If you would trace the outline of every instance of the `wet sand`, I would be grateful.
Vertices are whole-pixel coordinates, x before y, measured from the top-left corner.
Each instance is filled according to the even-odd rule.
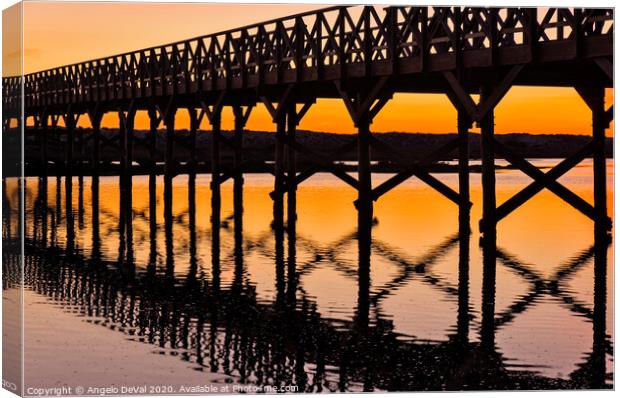
[[[226,384],[225,376],[190,369],[190,363],[182,361],[178,356],[168,355],[157,355],[162,351],[150,345],[130,340],[126,336],[103,326],[87,322],[85,317],[64,310],[48,299],[28,289],[24,289],[25,316],[25,393],[30,396],[34,391],[27,392],[29,388],[72,387],[75,391],[76,385],[67,384],[66,380],[79,380],[83,387],[116,387],[120,390],[122,386],[133,387],[147,386],[147,391],[152,386],[167,386],[170,381],[176,393],[181,386],[222,386]]]

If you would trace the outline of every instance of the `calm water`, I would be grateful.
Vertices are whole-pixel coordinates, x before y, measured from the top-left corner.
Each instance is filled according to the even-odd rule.
[[[149,195],[149,176],[133,176],[131,195],[120,196],[118,177],[73,179],[69,201],[64,178],[26,178],[26,354],[26,386],[105,384],[104,373],[137,383],[173,385],[176,393],[182,385],[294,386],[300,391],[515,389],[612,387],[613,363],[613,269],[612,246],[594,238],[592,222],[545,190],[499,224],[496,250],[481,247],[477,226],[481,210],[480,174],[471,174],[471,235],[458,230],[458,207],[413,178],[376,202],[369,269],[361,268],[353,190],[329,174],[317,174],[298,187],[296,232],[273,230],[272,175],[245,174],[242,199],[238,195],[236,212],[233,183],[222,184],[221,227],[216,235],[212,230],[210,176],[175,177],[170,207],[166,212],[162,178],[158,177],[154,198]],[[585,162],[559,180],[588,201],[592,201],[591,165]],[[497,195],[499,204],[531,181],[518,171],[502,170],[497,175]],[[4,191],[15,210],[17,180],[7,179]],[[16,220],[5,211],[5,233],[16,235]],[[608,163],[608,207],[612,209],[613,165]],[[457,190],[457,175],[442,174],[436,176]],[[553,166],[556,160],[535,160],[538,166]],[[374,174],[373,185],[384,181],[389,175]],[[130,228],[123,227],[128,216],[134,220]],[[5,293],[13,288],[5,281]]]

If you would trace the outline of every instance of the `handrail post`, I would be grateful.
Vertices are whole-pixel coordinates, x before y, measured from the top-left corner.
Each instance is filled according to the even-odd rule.
[[[393,5],[387,8],[386,16],[387,20],[387,27],[388,35],[387,39],[388,45],[387,57],[390,62],[391,73],[397,73],[398,58],[397,49],[398,43],[396,42],[397,38],[397,9]]]
[[[528,10],[528,18],[529,22],[528,31],[528,43],[530,47],[530,59],[532,62],[535,58],[536,45],[538,41],[539,28],[538,27],[538,15],[536,7],[533,7]]]

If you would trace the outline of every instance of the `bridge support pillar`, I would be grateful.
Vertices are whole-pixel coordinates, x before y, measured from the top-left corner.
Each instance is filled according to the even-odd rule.
[[[56,146],[61,146],[60,134],[60,130],[58,127],[58,123],[59,122],[61,115],[50,115],[51,123],[49,131],[53,135],[55,142]],[[61,175],[60,172],[59,164],[62,160],[62,154],[55,153],[54,164],[55,173],[57,177]],[[49,137],[46,142],[49,144]],[[49,160],[49,151],[48,153],[48,162]],[[60,156],[60,162],[58,157],[58,156]]]
[[[190,158],[188,163],[189,165],[189,169],[188,173],[195,178],[197,162],[196,155],[196,142],[198,125],[199,121],[197,113],[195,108],[189,107],[187,109],[190,122],[189,138],[189,142]]]
[[[295,233],[296,222],[297,218],[296,207],[296,195],[297,185],[296,178],[297,174],[296,165],[296,152],[292,145],[288,145],[287,150],[287,177],[286,181],[287,193],[287,230],[288,234]],[[294,103],[288,110],[287,121],[287,141],[290,143],[295,143],[296,129],[298,123],[297,118],[297,114]]]
[[[284,224],[284,183],[285,179],[284,158],[284,141],[286,137],[286,129],[287,125],[286,120],[286,115],[282,114],[276,122],[277,126],[274,155],[275,164],[274,169],[275,176],[274,187],[275,196],[273,196],[274,204],[273,212],[274,212],[273,224],[275,229],[282,229]]]
[[[169,109],[163,117],[166,128],[166,145],[164,159],[164,169],[165,179],[171,184],[172,179],[174,176],[175,171],[174,150],[174,133],[175,123],[176,109]]]
[[[135,116],[136,111],[132,104],[127,111],[119,110],[121,149],[121,175],[130,176],[132,172],[133,158],[133,136]]]
[[[119,110],[121,150],[121,170],[119,176],[120,186],[121,224],[118,232],[124,236],[121,240],[121,250],[119,250],[119,261],[131,267],[133,260],[132,224],[133,220],[132,201],[132,174],[133,152],[133,135],[135,116],[135,109],[131,103],[128,110]],[[123,259],[123,250],[125,255]]]
[[[592,151],[593,167],[594,215],[594,219],[597,229],[611,230],[611,220],[608,215],[607,204],[606,164],[605,147],[605,129],[608,128],[613,118],[613,108],[605,109],[605,92],[603,86],[587,84],[575,87],[577,91],[588,106],[592,113]]]
[[[213,226],[219,229],[221,206],[221,192],[220,188],[221,184],[220,148],[221,142],[221,111],[216,114],[213,114],[210,119],[212,126],[211,160],[211,193],[212,215],[212,220]]]
[[[459,229],[460,231],[469,233],[470,227],[470,211],[471,205],[470,198],[469,175],[469,129],[472,125],[472,121],[468,114],[463,109],[458,109],[457,123],[459,146],[458,170],[459,176],[459,195],[460,199],[459,210]]]
[[[284,228],[284,194],[287,193],[287,222],[288,228],[296,222],[296,191],[298,183],[296,165],[296,153],[300,152],[307,156],[312,152],[295,142],[296,129],[298,124],[313,104],[314,100],[306,102],[301,109],[297,111],[297,85],[291,84],[286,89],[276,107],[265,97],[260,98],[271,115],[273,120],[277,127],[274,153],[275,163],[275,175],[274,190],[269,194],[274,201],[274,228]],[[317,161],[310,156],[311,161]]]
[[[65,150],[65,207],[67,243],[67,252],[69,256],[73,255],[75,239],[74,227],[73,204],[73,188],[72,182],[73,178],[73,156],[74,134],[78,118],[69,108],[63,116],[65,121],[66,133],[67,140]]]
[[[603,119],[605,115],[604,102],[604,88],[602,87],[598,90],[597,97],[598,97],[593,110],[593,163],[594,185],[594,205],[597,218],[596,223],[603,224],[608,221],[607,202],[606,169],[605,142],[605,128]]]
[[[64,117],[66,134],[65,155],[65,175],[71,175],[72,173],[74,149],[75,130],[79,116],[76,116],[70,109],[62,116]]]
[[[47,177],[47,160],[48,156],[47,149],[48,119],[48,115],[46,111],[42,111],[39,116],[39,124],[41,129],[40,150],[41,177]]]
[[[157,143],[158,127],[161,122],[161,117],[158,115],[155,107],[152,106],[148,108],[149,126],[149,134],[147,139],[147,143],[149,158],[149,162],[148,162],[150,170],[149,175],[149,219],[151,235],[151,244],[156,243],[156,229],[157,225],[156,218],[156,183],[157,151],[156,147]]]
[[[495,175],[494,127],[494,110],[490,109],[483,118],[478,122],[481,130],[481,146],[482,178],[483,206],[482,219],[480,223],[480,231],[485,234],[494,232],[496,227],[496,222],[495,212],[496,208]],[[481,90],[481,102],[486,101],[493,92],[491,85],[484,85]]]
[[[335,82],[335,87],[339,93],[351,118],[358,130],[357,139],[358,161],[358,178],[355,184],[358,192],[358,197],[355,203],[358,213],[358,240],[360,255],[360,259],[370,257],[370,252],[365,252],[370,250],[371,234],[373,215],[373,203],[381,194],[372,190],[371,156],[370,151],[371,145],[375,145],[387,152],[392,152],[387,146],[382,144],[371,135],[370,126],[374,118],[392,97],[394,90],[389,81],[389,77],[382,77],[361,90],[354,90],[356,96],[351,96],[341,81]],[[408,177],[385,189],[384,193],[388,191]],[[360,260],[360,267],[365,263]]]
[[[233,176],[233,201],[234,213],[235,235],[235,242],[237,242],[237,238],[241,239],[243,214],[243,186],[244,182],[242,166],[243,168],[243,132],[245,125],[247,119],[246,119],[241,106],[235,105],[233,107],[234,123],[234,136],[233,140],[234,146],[234,152],[233,167],[234,171]],[[242,244],[241,240],[239,240],[239,244]]]
[[[161,116],[166,127],[166,141],[164,173],[164,208],[166,259],[166,276],[173,279],[174,273],[174,265],[172,229],[172,181],[175,173],[174,154],[174,135],[176,108],[169,107]]]
[[[156,184],[157,174],[157,151],[156,146],[157,142],[158,128],[163,118],[158,115],[156,107],[151,106],[147,109],[149,120],[149,134],[146,140],[148,149],[149,159],[148,163],[150,168],[149,175],[149,237],[150,243],[149,264],[148,269],[150,274],[154,276],[157,258],[157,218],[156,214],[157,206],[157,188]]]
[[[502,75],[494,76],[480,87],[480,101],[476,104],[470,96],[469,88],[463,85],[460,78],[454,72],[448,71],[442,73],[448,85],[447,96],[458,111],[459,157],[459,183],[460,187],[459,204],[461,210],[460,225],[465,221],[463,211],[465,204],[465,200],[469,198],[468,169],[468,134],[467,130],[475,120],[481,130],[481,145],[483,198],[483,215],[479,225],[481,233],[495,234],[496,223],[502,218],[497,216],[495,185],[495,156],[497,143],[494,136],[494,109],[509,90],[515,80],[523,69],[524,65],[515,65]]]
[[[365,231],[370,232],[370,228],[366,226],[372,222],[373,212],[372,184],[370,152],[370,143],[371,135],[369,126],[370,122],[367,117],[363,116],[358,121],[358,183],[359,181],[357,206],[358,214],[358,223],[360,227],[360,232]]]
[[[94,110],[87,113],[90,120],[91,125],[92,129],[92,140],[91,167],[93,176],[99,175],[100,157],[100,146],[101,134],[100,130],[103,113],[99,110],[97,105]]]
[[[364,331],[368,328],[370,303],[369,296],[371,259],[373,206],[371,164],[370,143],[371,137],[370,126],[371,120],[365,112],[357,121],[358,133],[357,139],[358,159],[358,198],[356,204],[358,216],[358,297],[355,324],[360,331]]]

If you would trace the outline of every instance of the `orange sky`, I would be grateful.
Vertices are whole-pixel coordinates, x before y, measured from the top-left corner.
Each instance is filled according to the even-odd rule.
[[[321,7],[309,5],[249,5],[174,3],[93,3],[25,2],[24,7],[24,73],[30,72],[188,38]],[[591,127],[591,117],[588,109],[573,89],[517,87],[511,90],[496,110],[496,131],[500,133],[520,132],[539,133],[568,133],[589,134]],[[455,131],[456,114],[446,97],[442,95],[401,94],[396,96],[381,112],[372,126],[373,131],[397,131],[442,133]],[[319,100],[299,126],[303,129],[351,133],[356,130],[340,100]],[[264,107],[260,106],[252,113],[247,129],[273,130],[273,125]],[[15,71],[19,53],[3,45],[3,74],[8,75]],[[136,129],[149,128],[146,114],[139,114],[136,121]],[[177,123],[179,128],[187,128],[187,113],[180,110]],[[232,116],[229,111],[224,118],[223,129],[232,128]],[[116,116],[108,115],[103,124],[112,127],[118,123]],[[607,103],[612,104],[613,91],[607,90]],[[81,124],[88,126],[86,119]],[[200,127],[207,129],[206,123]]]

